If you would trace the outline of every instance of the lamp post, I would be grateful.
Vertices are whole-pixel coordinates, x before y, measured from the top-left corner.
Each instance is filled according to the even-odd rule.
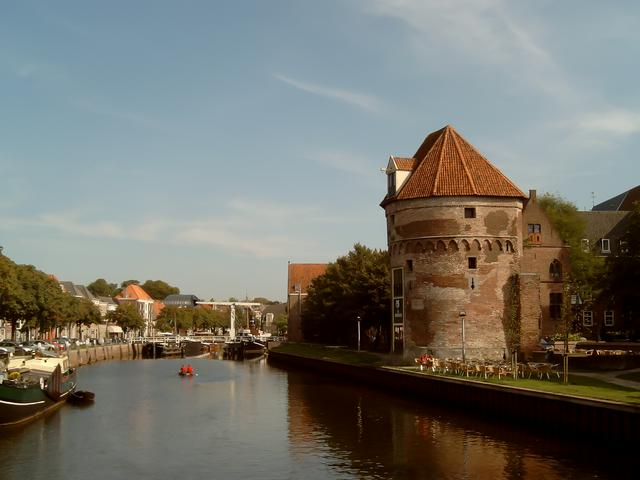
[[[461,319],[461,337],[462,343],[461,341],[462,349],[461,347],[462,353],[462,361],[464,364],[465,360],[465,322],[466,312],[462,311],[458,314]]]
[[[361,337],[361,317],[359,316],[357,316],[357,349],[358,353],[360,351]]]

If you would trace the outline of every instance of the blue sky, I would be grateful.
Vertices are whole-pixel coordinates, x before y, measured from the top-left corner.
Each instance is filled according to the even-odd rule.
[[[455,0],[191,1],[38,1],[0,2],[0,243],[9,257],[82,285],[101,277],[111,281],[161,279],[201,298],[257,297],[285,300],[287,262],[329,262],[348,252],[356,241],[373,248],[386,248],[384,211],[378,206],[387,186],[381,170],[390,155],[411,156],[427,134],[450,123],[523,190],[557,193],[584,209],[611,197],[640,183],[637,153],[640,145],[640,5],[636,2]]]

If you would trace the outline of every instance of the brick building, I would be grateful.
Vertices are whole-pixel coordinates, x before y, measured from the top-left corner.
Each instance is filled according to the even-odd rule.
[[[533,191],[530,199],[513,183],[450,126],[429,134],[412,158],[390,157],[386,170],[388,191],[381,204],[386,213],[388,246],[391,258],[394,349],[412,355],[427,350],[442,357],[499,358],[509,354],[510,346],[516,344],[527,354],[536,348],[542,332],[554,326],[544,320],[556,314],[557,293],[562,294],[562,270],[568,267],[566,247],[553,230],[537,203]]]
[[[582,247],[591,251],[597,256],[605,258],[625,253],[626,246],[622,238],[625,234],[632,211],[636,202],[640,201],[640,186],[636,186],[593,207],[591,211],[579,212],[586,225],[585,237],[582,241]],[[606,299],[585,298],[580,310],[579,315],[582,331],[585,337],[593,340],[612,339],[622,339],[635,335],[640,328],[632,312],[625,310]]]
[[[299,263],[288,263],[288,285],[287,302],[288,324],[288,340],[295,342],[303,341],[303,337],[301,325],[301,317],[302,307],[307,294],[308,289],[313,279],[325,273],[328,264],[324,263],[313,264]]]

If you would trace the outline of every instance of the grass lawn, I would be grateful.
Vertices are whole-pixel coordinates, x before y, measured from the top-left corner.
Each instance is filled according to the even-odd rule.
[[[527,379],[514,379],[510,377],[484,379],[475,377],[462,377],[458,375],[450,375],[450,377],[467,381],[482,382],[498,385],[511,386],[546,392],[640,405],[640,390],[612,384],[602,380],[582,375],[569,375],[569,383],[565,385],[558,379],[553,376],[551,380]],[[351,365],[374,366],[388,366],[398,362],[398,356],[368,352],[359,352],[342,347],[331,347],[320,345],[286,343],[274,349],[275,351],[304,357],[330,360]],[[404,366],[396,366],[399,370],[418,372],[425,375],[443,376],[442,375],[418,371],[418,366],[408,366],[405,361]],[[618,378],[640,381],[640,373],[621,374]]]

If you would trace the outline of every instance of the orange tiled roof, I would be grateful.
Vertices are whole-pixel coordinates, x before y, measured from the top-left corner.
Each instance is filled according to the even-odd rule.
[[[115,298],[122,299],[147,300],[153,300],[151,296],[141,287],[139,285],[131,284],[126,287]]]
[[[416,163],[417,163],[415,158],[409,158],[392,156],[393,159],[398,170],[408,171],[412,171],[415,167]]]
[[[489,196],[526,198],[525,194],[495,166],[483,156],[451,126],[447,126],[428,135],[414,156],[416,163],[412,173],[395,197],[387,198],[400,200],[440,196]]]
[[[326,271],[328,264],[300,264],[290,263],[288,266],[288,293],[296,293],[295,285],[300,285],[301,293],[305,293],[313,280],[317,277],[324,274]]]

